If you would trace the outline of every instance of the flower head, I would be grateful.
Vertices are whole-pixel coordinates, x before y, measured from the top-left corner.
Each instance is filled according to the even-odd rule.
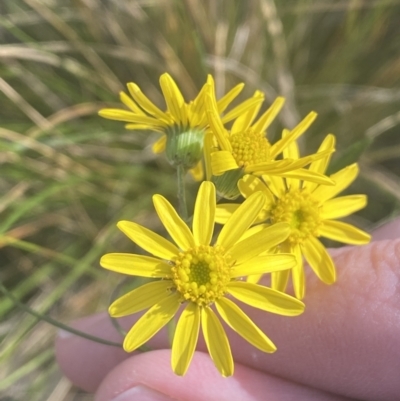
[[[284,103],[284,98],[278,97],[267,111],[255,120],[260,108],[261,102],[256,103],[236,118],[230,130],[226,129],[223,121],[215,111],[215,98],[209,93],[207,97],[208,114],[211,130],[215,138],[206,139],[207,171],[207,178],[213,180],[222,196],[229,199],[236,199],[240,194],[236,186],[237,180],[247,174],[258,176],[265,175],[283,177],[291,177],[328,185],[334,184],[330,179],[320,173],[302,169],[306,165],[327,155],[327,151],[322,152],[296,159],[285,156],[281,160],[277,160],[284,150],[307,130],[316,117],[316,113],[311,112],[293,130],[284,130],[282,138],[274,144],[270,143],[265,135],[266,130],[279,112]],[[259,96],[257,91],[255,97]]]
[[[352,195],[337,197],[335,196],[348,187],[358,175],[358,164],[352,164],[329,177],[336,182],[336,186],[326,186],[293,178],[276,178],[272,180],[266,176],[259,178],[252,176],[246,176],[238,183],[243,197],[249,197],[256,191],[262,191],[266,196],[266,202],[258,220],[263,221],[267,220],[272,224],[287,222],[290,227],[290,234],[283,244],[278,248],[284,252],[289,252],[296,255],[297,262],[295,267],[292,271],[292,278],[296,296],[300,299],[304,298],[305,286],[303,263],[303,256],[320,280],[331,285],[336,279],[335,266],[329,254],[318,238],[323,237],[348,244],[361,245],[370,242],[370,235],[352,225],[336,220],[363,208],[367,202],[366,195]],[[290,271],[272,273],[272,287],[284,291]],[[311,163],[309,170],[317,173],[324,174],[328,165],[330,156]],[[222,222],[236,209],[238,205],[220,205],[216,220]],[[321,145],[319,151],[334,149],[335,139],[334,135],[328,135]],[[284,151],[296,160],[299,156],[297,145],[293,143]],[[258,282],[259,276],[249,280]]]
[[[199,331],[201,326],[211,358],[223,376],[233,375],[233,362],[228,340],[214,307],[224,322],[254,346],[265,352],[273,352],[277,349],[270,340],[230,298],[236,299],[259,309],[283,315],[292,316],[302,313],[304,306],[299,300],[270,288],[240,280],[241,276],[291,269],[296,262],[292,254],[266,254],[259,256],[267,247],[272,249],[289,236],[289,225],[285,222],[255,230],[248,229],[257,217],[265,202],[265,198],[261,191],[252,195],[231,215],[212,246],[216,205],[215,200],[215,186],[210,182],[202,182],[196,201],[192,230],[183,222],[169,202],[160,195],[155,195],[153,199],[156,212],[175,244],[139,225],[128,221],[120,221],[117,226],[134,242],[154,256],[128,254],[108,254],[102,257],[101,266],[120,273],[160,279],[144,285],[117,299],[108,310],[113,317],[125,316],[149,308],[126,335],[123,346],[126,351],[132,351],[144,344],[176,315],[181,306],[185,307],[177,324],[172,346],[172,367],[175,373],[182,375],[186,373],[195,349]]]
[[[120,100],[129,110],[115,109],[102,109],[98,114],[104,118],[127,122],[126,129],[135,130],[148,130],[158,132],[162,134],[161,138],[153,145],[153,152],[158,153],[166,151],[168,161],[174,166],[183,164],[185,168],[194,169],[194,176],[201,179],[202,175],[200,166],[203,153],[203,143],[205,131],[208,126],[208,121],[205,109],[205,98],[208,92],[214,94],[214,81],[210,74],[206,83],[194,100],[187,103],[175,82],[168,73],[160,76],[160,84],[167,108],[165,112],[160,109],[146,97],[137,84],[128,82],[127,86],[130,96],[123,92],[120,93]],[[230,104],[243,89],[244,84],[238,84],[215,104],[215,113],[219,115],[224,112]],[[249,99],[227,113],[222,119],[226,122],[234,118],[254,103],[257,99]]]

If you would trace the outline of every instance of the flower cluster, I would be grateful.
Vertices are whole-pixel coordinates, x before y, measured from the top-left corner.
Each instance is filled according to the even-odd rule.
[[[152,146],[155,153],[164,151],[171,165],[189,172],[199,181],[207,178],[200,185],[195,204],[191,227],[164,197],[158,194],[152,196],[155,210],[172,241],[130,221],[120,221],[117,228],[152,256],[124,253],[112,253],[102,256],[101,267],[123,274],[149,278],[149,282],[120,297],[110,305],[109,312],[112,317],[121,317],[146,310],[126,335],[123,346],[127,352],[136,350],[176,317],[177,322],[172,343],[172,368],[176,374],[185,375],[194,353],[201,328],[209,354],[222,376],[233,375],[233,361],[228,338],[220,321],[225,323],[252,345],[265,352],[275,352],[276,346],[234,301],[238,301],[260,310],[287,316],[296,316],[304,311],[305,280],[304,265],[305,260],[321,281],[329,285],[337,280],[334,263],[319,238],[324,237],[349,244],[366,244],[371,237],[361,229],[335,219],[347,216],[366,205],[366,195],[337,196],[358,176],[358,166],[353,164],[329,176],[325,175],[335,144],[335,137],[331,134],[326,137],[316,153],[300,157],[297,141],[317,116],[312,111],[293,129],[284,129],[279,140],[271,144],[266,136],[266,130],[282,108],[285,99],[279,98],[258,117],[265,96],[258,91],[250,98],[229,110],[229,106],[244,86],[238,85],[220,99],[216,99],[213,78],[209,77],[196,98],[188,104],[169,74],[163,74],[160,81],[167,111],[162,111],[144,95],[136,84],[128,84],[129,95],[121,93],[121,100],[129,110],[103,109],[99,114],[106,118],[127,122],[127,129],[157,131],[162,137]],[[286,293],[288,278],[292,277],[294,297]],[[243,199],[235,203],[216,203],[217,196],[231,200]],[[270,275],[270,286],[259,280],[266,274]],[[215,223],[223,227],[215,231]]]

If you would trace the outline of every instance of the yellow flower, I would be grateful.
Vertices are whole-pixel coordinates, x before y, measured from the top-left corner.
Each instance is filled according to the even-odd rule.
[[[158,132],[162,134],[161,138],[153,145],[153,152],[158,153],[166,151],[167,158],[172,165],[183,164],[185,168],[193,169],[192,172],[195,178],[201,179],[203,175],[201,161],[203,149],[204,134],[208,124],[205,108],[205,97],[207,93],[214,93],[214,81],[210,74],[206,83],[193,101],[186,103],[178,87],[169,74],[165,73],[160,78],[160,84],[167,107],[165,112],[160,109],[149,100],[135,83],[128,83],[127,87],[131,97],[123,92],[120,93],[120,101],[130,110],[114,109],[102,109],[98,114],[104,118],[127,122],[126,129],[135,130],[148,130]],[[217,115],[222,114],[243,88],[244,84],[238,84],[215,104],[215,111]],[[250,106],[260,100],[252,98],[247,100],[224,115],[223,121],[228,122],[235,118]],[[264,97],[260,94],[261,102]]]
[[[334,184],[329,178],[319,173],[301,168],[312,162],[326,156],[326,151],[296,159],[285,157],[281,160],[276,160],[286,147],[292,143],[306,131],[316,117],[316,113],[311,112],[292,130],[284,130],[282,138],[271,146],[264,133],[284,105],[284,98],[278,97],[267,111],[254,121],[260,109],[261,102],[255,102],[253,106],[237,117],[229,131],[224,126],[224,122],[215,111],[215,99],[211,92],[207,97],[207,110],[211,130],[214,137],[209,136],[205,141],[206,169],[207,179],[213,179],[221,196],[230,199],[236,199],[240,194],[236,187],[237,181],[246,174],[252,174],[257,176],[266,175],[301,179],[327,185]],[[255,97],[260,96],[257,91]]]
[[[279,247],[281,251],[293,253],[297,260],[296,266],[292,269],[292,278],[295,294],[300,299],[304,298],[305,284],[303,264],[303,256],[320,280],[327,284],[333,284],[337,278],[334,264],[329,254],[317,237],[324,237],[347,244],[361,245],[370,242],[370,235],[363,231],[349,224],[336,220],[363,208],[367,202],[366,195],[352,195],[337,197],[335,196],[348,187],[356,178],[359,170],[357,164],[352,164],[329,177],[336,182],[336,186],[326,186],[299,180],[295,178],[261,177],[265,180],[250,176],[246,176],[239,183],[240,190],[244,197],[249,197],[255,191],[262,191],[267,197],[263,212],[259,215],[259,219],[268,219],[273,224],[284,222],[290,224],[290,234],[286,241]],[[290,271],[272,273],[272,287],[284,292]],[[331,158],[328,156],[323,159],[314,162],[310,165],[309,170],[324,174]],[[217,213],[216,221],[224,222],[237,206],[227,205],[221,205]],[[319,151],[334,149],[335,139],[334,135],[328,135],[320,146]],[[299,158],[297,145],[293,143],[283,151],[289,156],[294,159]],[[260,276],[255,276],[249,280],[257,282]]]
[[[293,316],[303,312],[304,304],[295,298],[270,288],[240,280],[241,276],[291,269],[295,263],[294,255],[280,254],[258,255],[267,248],[273,248],[289,236],[289,224],[279,223],[254,233],[248,230],[265,203],[265,196],[260,192],[249,197],[228,220],[222,229],[214,245],[210,245],[214,231],[215,203],[215,186],[210,182],[202,182],[196,199],[192,231],[182,220],[168,201],[160,195],[153,196],[154,205],[160,219],[176,245],[151,231],[133,222],[121,221],[117,225],[129,238],[154,256],[115,253],[104,255],[101,260],[101,266],[120,273],[160,279],[137,288],[113,302],[108,311],[112,317],[121,317],[150,308],[136,323],[126,335],[123,346],[126,351],[133,351],[145,343],[174,317],[183,304],[184,308],[177,324],[172,346],[172,368],[176,374],[182,375],[186,373],[194,352],[201,326],[209,353],[222,376],[233,375],[233,362],[228,339],[213,306],[224,321],[250,343],[264,352],[273,352],[277,349],[270,340],[231,299],[235,299],[262,310],[282,315]],[[246,232],[248,238],[242,238]]]

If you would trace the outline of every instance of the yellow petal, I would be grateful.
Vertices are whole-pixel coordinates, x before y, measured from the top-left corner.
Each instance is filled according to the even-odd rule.
[[[148,229],[133,222],[127,221],[119,221],[117,226],[125,235],[138,245],[148,252],[163,259],[170,260],[179,253],[179,249],[172,243],[164,238]]]
[[[220,99],[217,102],[217,106],[219,114],[222,114],[228,106],[238,95],[242,90],[244,86],[244,83],[241,83],[237,85],[232,89],[225,95]]]
[[[364,231],[357,228],[352,225],[340,221],[328,220],[324,220],[322,225],[319,229],[319,233],[321,236],[329,238],[343,243],[357,245],[363,245],[369,243],[371,239],[370,235]]]
[[[253,128],[255,132],[264,132],[269,126],[275,118],[280,111],[284,104],[285,100],[283,97],[277,97],[273,103],[267,110],[252,127]]]
[[[186,224],[180,217],[176,211],[173,207],[163,196],[157,194],[153,196],[153,203],[157,213],[164,226],[173,239],[180,249],[186,250],[195,246],[195,241],[192,233],[189,228]]]
[[[245,263],[240,264],[233,267],[230,274],[232,278],[233,278],[251,275],[256,275],[290,269],[295,266],[296,262],[294,255],[288,254],[270,254],[266,255],[259,256],[250,260]]]
[[[199,189],[195,204],[193,220],[193,233],[196,245],[209,245],[213,235],[215,218],[216,198],[216,193],[214,184],[208,181],[204,181],[201,185]]]
[[[134,123],[151,125],[160,126],[164,126],[165,124],[155,118],[149,116],[141,115],[137,115],[130,111],[123,110],[119,109],[101,109],[98,114],[102,117],[113,120]]]
[[[223,319],[230,327],[251,344],[262,351],[272,353],[276,351],[276,347],[272,342],[250,319],[240,308],[227,298],[220,298],[215,303],[217,310]]]
[[[124,104],[136,114],[141,115],[146,115],[143,111],[127,94],[123,92],[120,92],[120,99],[123,104]]]
[[[222,124],[226,124],[226,123],[235,119],[239,117],[248,110],[257,105],[262,103],[264,99],[264,96],[262,92],[258,91],[257,91],[253,97],[248,99],[237,106],[224,115],[221,119]]]
[[[220,224],[225,224],[231,216],[237,209],[240,205],[238,204],[231,203],[229,204],[218,204],[216,207],[215,217],[215,221]]]
[[[295,160],[299,159],[299,149],[297,144],[296,141],[294,141],[290,143],[283,149],[283,156],[284,160],[285,158]],[[294,178],[288,177],[287,176],[286,182],[288,189],[298,189],[300,186],[300,180],[295,177]],[[284,137],[290,133],[290,131],[285,129],[284,128],[282,136]]]
[[[214,94],[208,93],[206,97],[206,106],[208,121],[209,121],[210,129],[213,133],[217,139],[218,143],[222,150],[231,152],[232,148],[229,140],[229,136],[228,132],[225,128],[217,112],[217,107]]]
[[[294,178],[298,180],[309,181],[322,185],[327,185],[332,186],[336,183],[331,178],[321,174],[311,171],[308,169],[298,169],[290,171],[289,171],[279,174],[281,177],[290,178]]]
[[[332,154],[335,149],[335,144],[336,140],[334,134],[328,134],[325,138],[321,144],[317,152],[330,151],[325,157],[318,160],[313,161],[309,166],[309,170],[321,174],[325,174],[327,167],[329,164]],[[313,192],[317,186],[314,182],[307,181],[303,183],[303,188],[307,188],[311,192]]]
[[[114,301],[109,308],[109,314],[113,317],[121,317],[136,313],[163,301],[165,299],[171,294],[170,290],[173,285],[170,280],[159,280],[161,281],[156,281],[145,284],[131,291]]]
[[[168,111],[171,113],[175,120],[182,122],[184,126],[187,122],[184,121],[184,117],[181,113],[181,108],[184,103],[184,99],[179,89],[174,81],[169,74],[166,73],[161,75],[160,80],[160,84],[167,106]]]
[[[301,246],[301,250],[305,258],[313,270],[320,280],[327,284],[333,284],[336,280],[336,273],[334,264],[330,256],[325,248],[319,240],[314,237],[309,237]]]
[[[271,288],[272,288],[278,291],[284,292],[286,289],[288,281],[290,274],[291,271],[289,269],[287,270],[279,271],[271,273]]]
[[[223,151],[218,151],[211,153],[211,164],[212,174],[217,176],[223,174],[224,172],[238,168],[236,161],[232,155],[230,151],[221,150]]]
[[[247,130],[257,115],[259,111],[261,106],[261,102],[259,102],[255,104],[245,112],[243,113],[237,118],[235,120],[230,131],[231,136],[232,135],[237,133],[241,133]],[[257,90],[254,96],[258,96]]]
[[[291,251],[296,258],[296,264],[292,270],[292,278],[295,295],[298,299],[303,299],[305,295],[305,280],[304,269],[303,258],[300,247],[297,243],[296,245],[291,247]]]
[[[263,275],[261,274],[256,274],[258,275],[253,275],[247,276],[246,281],[247,282],[251,283],[256,284],[259,282]]]
[[[290,133],[274,144],[271,148],[271,157],[274,158],[279,155],[288,144],[295,140],[301,135],[305,132],[315,119],[318,115],[314,112],[310,112],[294,129],[292,129]]]
[[[133,351],[145,343],[151,338],[172,319],[177,312],[180,306],[180,297],[177,293],[173,293],[167,298],[156,304],[147,311],[135,324],[129,331],[126,336],[123,343],[123,347],[125,351],[129,352]]]
[[[285,194],[287,189],[286,186],[285,180],[281,177],[272,175],[262,175],[261,177],[272,193],[278,198],[279,198]]]
[[[201,322],[204,338],[210,355],[217,368],[223,377],[228,377],[234,374],[234,365],[229,342],[223,327],[214,313],[209,307],[203,307],[201,314]]]
[[[313,194],[313,198],[318,200],[321,204],[329,199],[334,197],[348,187],[356,178],[358,174],[359,170],[357,164],[353,164],[349,166],[330,176],[331,179],[335,182],[335,186],[319,186],[314,190]]]
[[[255,192],[262,191],[266,196],[266,201],[263,209],[269,209],[274,202],[274,197],[269,189],[261,179],[252,175],[248,174],[238,181],[238,187],[243,197],[248,198],[251,194]]]
[[[243,202],[231,216],[227,222],[223,227],[217,239],[217,244],[222,246],[226,249],[228,249],[239,240],[245,231],[250,227],[257,217],[261,210],[265,202],[265,196],[261,191],[253,194]]]
[[[227,286],[228,293],[240,301],[256,308],[273,313],[286,316],[296,316],[304,312],[304,304],[297,299],[289,295],[261,285],[239,281],[232,281]]]
[[[347,216],[365,207],[367,203],[367,195],[350,195],[327,200],[322,206],[320,213],[321,218],[327,220],[331,219],[335,219]]]
[[[164,135],[159,139],[152,145],[152,149],[153,153],[158,154],[162,153],[165,149],[166,145],[167,137],[168,136]]]
[[[143,94],[138,86],[134,83],[128,83],[127,85],[129,92],[133,98],[140,106],[142,108],[150,114],[161,120],[167,122],[165,123],[172,122],[173,124],[173,120],[167,114],[162,111],[157,107]]]
[[[198,181],[202,181],[204,177],[203,165],[202,161],[201,161],[197,163],[197,165],[193,168],[189,169],[189,172],[194,180],[200,182]]]
[[[286,223],[276,223],[269,227],[233,245],[229,252],[233,260],[236,260],[237,264],[246,262],[248,260],[260,254],[265,251],[274,247],[286,240],[290,233],[290,226]]]
[[[128,275],[132,275],[144,277],[163,278],[168,277],[171,273],[171,266],[159,259],[147,256],[124,253],[111,253],[103,256],[100,260],[100,264],[102,267],[112,271]]]
[[[174,336],[172,347],[171,363],[174,373],[181,376],[185,375],[193,356],[197,343],[200,325],[200,309],[197,304],[190,302],[186,307],[182,313],[177,324]]]
[[[213,136],[212,132],[208,131],[204,136],[204,142],[203,153],[205,166],[206,180],[210,181],[213,174],[212,170],[211,161],[211,155],[215,150],[213,142]]]

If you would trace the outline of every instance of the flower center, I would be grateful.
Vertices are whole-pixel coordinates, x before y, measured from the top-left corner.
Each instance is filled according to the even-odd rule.
[[[291,228],[291,233],[288,239],[292,244],[299,244],[311,236],[318,237],[318,229],[321,224],[321,220],[319,210],[320,208],[318,202],[316,202],[308,192],[304,192],[298,189],[289,191],[277,201],[271,212],[271,219],[273,223],[280,222],[286,222],[290,224]]]
[[[270,160],[270,144],[262,132],[257,132],[250,127],[246,131],[234,134],[230,136],[230,140],[232,147],[232,154],[239,166],[242,167],[268,161]]]
[[[201,245],[183,252],[180,252],[174,261],[175,265],[172,269],[174,282],[178,291],[182,296],[184,300],[189,300],[196,303],[200,306],[205,306],[211,304],[217,299],[222,297],[226,292],[226,286],[230,279],[230,272],[229,255],[225,254],[223,248],[218,246],[214,247]]]

